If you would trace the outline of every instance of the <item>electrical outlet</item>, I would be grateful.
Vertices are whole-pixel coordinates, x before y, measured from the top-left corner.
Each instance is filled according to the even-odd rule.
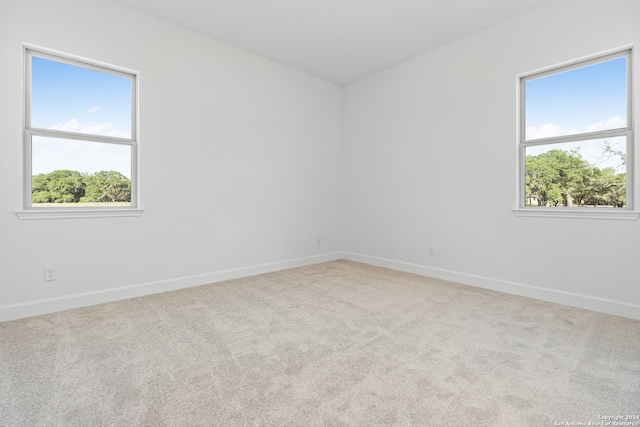
[[[57,274],[56,267],[44,267],[44,281],[53,281],[57,280]]]
[[[428,256],[435,256],[435,248],[433,246],[429,246],[431,247],[428,247]]]

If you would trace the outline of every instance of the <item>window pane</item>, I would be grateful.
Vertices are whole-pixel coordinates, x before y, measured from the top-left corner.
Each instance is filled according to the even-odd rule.
[[[110,205],[131,205],[131,146],[123,145],[33,136],[32,141],[32,205],[39,206],[51,203],[59,207],[60,203]]]
[[[527,140],[597,131],[601,130],[623,128],[627,126],[626,56],[611,60],[531,80],[525,81],[525,136]]]
[[[613,138],[526,147],[525,192],[525,206],[597,206],[626,207],[626,137]]]
[[[32,55],[31,98],[31,127],[60,130],[97,135],[130,138],[132,134],[131,115],[132,101],[131,97],[132,79],[38,57]]]

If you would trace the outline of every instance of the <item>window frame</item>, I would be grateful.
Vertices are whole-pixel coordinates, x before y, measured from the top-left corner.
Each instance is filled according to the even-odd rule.
[[[517,216],[534,216],[549,217],[638,220],[640,213],[634,209],[637,204],[635,189],[634,125],[633,96],[633,46],[624,47],[601,53],[517,76],[518,115],[517,136],[517,169],[518,173],[516,197],[516,208],[512,212]],[[526,165],[526,148],[531,147],[573,142],[596,140],[622,136],[626,137],[626,153],[627,157],[626,170],[626,208],[615,208],[584,206],[558,206],[554,207],[525,205]],[[526,140],[526,113],[525,109],[526,95],[525,86],[528,81],[553,75],[616,59],[626,56],[626,67],[627,119],[625,128],[611,129],[535,139]]]
[[[139,127],[138,123],[139,93],[139,72],[113,65],[28,44],[23,44],[23,189],[23,209],[15,213],[21,219],[81,218],[89,217],[140,216],[143,211],[140,204],[139,185],[139,140],[138,135]],[[32,81],[32,60],[33,56],[69,65],[105,73],[129,79],[131,83],[131,134],[129,138],[117,137],[34,127],[31,123],[32,107],[31,103]],[[130,147],[131,153],[131,204],[126,206],[32,206],[32,137],[48,137],[62,140],[63,139],[121,145]]]

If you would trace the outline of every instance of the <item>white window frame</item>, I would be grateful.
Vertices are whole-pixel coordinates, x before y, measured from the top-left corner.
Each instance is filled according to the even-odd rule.
[[[614,219],[637,220],[640,216],[640,212],[635,210],[636,203],[634,165],[635,161],[634,152],[633,123],[634,119],[633,106],[633,54],[631,45],[626,47],[602,53],[585,58],[524,74],[517,76],[518,90],[518,174],[516,195],[517,199],[517,208],[512,211],[517,216],[528,216],[574,218]],[[622,57],[626,57],[627,75],[626,89],[627,93],[627,125],[625,128],[526,140],[525,84],[527,81],[560,73]],[[584,206],[576,207],[559,207],[525,206],[526,154],[527,147],[548,145],[567,142],[587,141],[622,136],[626,137],[626,198],[627,202],[625,208],[602,208]]]
[[[23,44],[23,87],[24,91],[23,130],[23,209],[15,213],[21,219],[38,219],[139,216],[143,213],[140,204],[138,166],[139,162],[138,121],[138,72],[120,67],[36,46]],[[125,138],[81,133],[33,127],[31,123],[31,114],[32,56],[38,57],[74,66],[131,79],[131,137]],[[131,204],[127,206],[79,206],[41,207],[32,205],[32,140],[33,136],[49,137],[59,139],[71,139],[83,141],[123,145],[129,146],[131,150]]]

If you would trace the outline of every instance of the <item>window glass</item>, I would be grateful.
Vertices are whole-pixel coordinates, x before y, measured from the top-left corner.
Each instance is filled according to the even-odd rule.
[[[569,208],[622,208],[633,207],[630,177],[633,164],[627,162],[627,154],[633,146],[633,135],[629,119],[631,115],[629,66],[632,51],[624,51],[576,64],[527,76],[521,79],[520,180],[520,207]]]
[[[95,207],[109,207],[103,211],[114,212],[113,206],[137,207],[139,198],[137,193],[136,86],[137,75],[106,66],[30,49],[26,49],[26,87],[24,147],[25,159],[25,209],[32,209],[34,214],[51,212],[53,208],[87,208],[95,211]],[[70,209],[61,209],[62,214]]]
[[[581,141],[526,147],[525,206],[593,206],[626,207],[626,137],[616,137],[618,138]]]
[[[61,206],[65,204],[80,205],[131,205],[131,148],[126,145],[104,144],[104,143],[40,137],[34,137],[32,144],[32,206],[42,206],[46,205]]]
[[[131,116],[132,100],[132,79],[35,56],[31,56],[31,127],[126,138],[130,138],[132,133]]]
[[[627,124],[627,117],[626,56],[615,59],[542,77],[525,81],[525,92],[526,140],[599,131],[608,129],[625,128]]]

